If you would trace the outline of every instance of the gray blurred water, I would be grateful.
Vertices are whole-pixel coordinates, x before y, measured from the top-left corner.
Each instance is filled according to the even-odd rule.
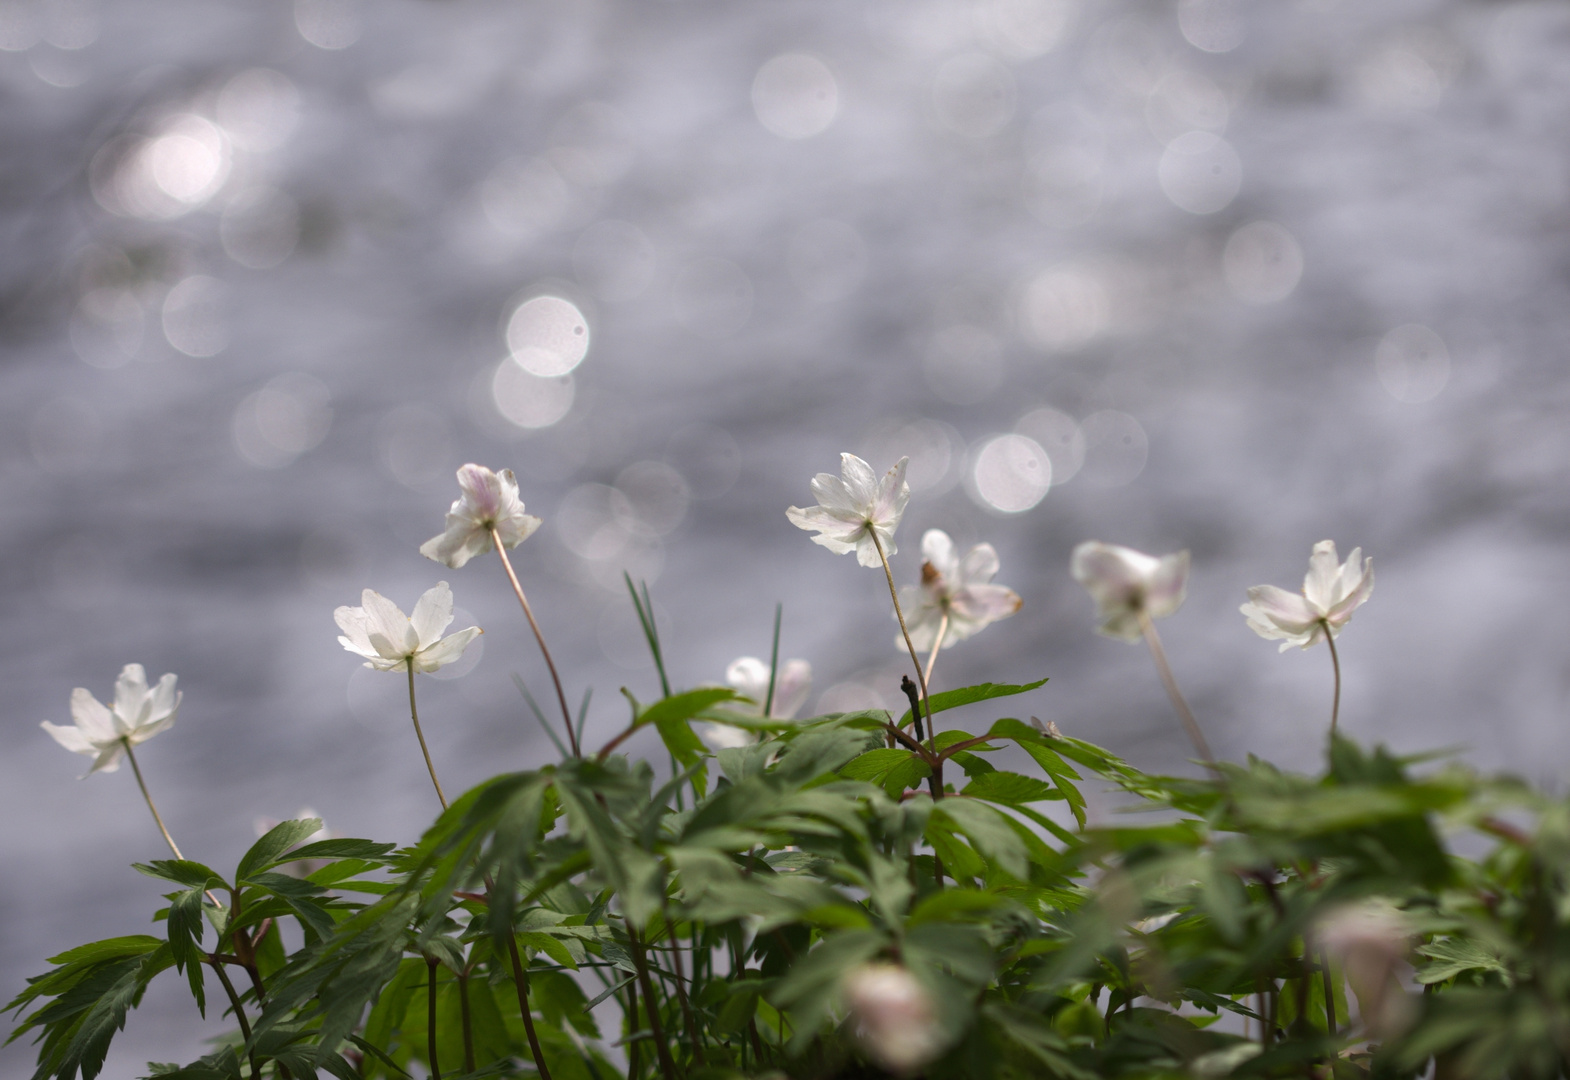
[[[422,681],[422,714],[449,791],[553,753],[511,683],[515,671],[547,702],[547,678],[493,558],[453,572],[422,559],[466,460],[516,468],[527,505],[547,523],[515,556],[574,699],[592,685],[591,744],[625,723],[620,688],[657,693],[620,581],[623,569],[649,581],[676,683],[718,680],[736,655],[767,655],[774,602],[785,603],[782,654],[812,661],[815,710],[896,699],[901,666],[881,575],[817,548],[782,513],[849,449],[881,468],[910,453],[913,488],[895,571],[913,581],[924,528],[995,545],[1024,610],[940,659],[936,684],[1053,677],[1018,706],[1153,768],[1183,769],[1188,752],[1142,651],[1093,635],[1090,602],[1067,575],[1068,551],[1086,537],[1194,555],[1188,603],[1161,627],[1179,674],[1217,750],[1311,766],[1323,738],[1331,690],[1325,650],[1279,656],[1235,614],[1249,584],[1297,585],[1314,540],[1373,555],[1379,586],[1342,638],[1346,730],[1407,749],[1459,746],[1476,762],[1559,787],[1566,753],[1570,427],[1564,376],[1570,9],[1559,3],[999,0],[566,0],[216,5],[163,0],[0,1],[0,576],[5,588],[0,982],[9,996],[55,952],[88,939],[145,931],[159,889],[127,864],[162,854],[128,771],[90,778],[36,726],[65,721],[72,686],[106,697],[124,662],[180,675],[180,720],[140,754],[165,819],[190,856],[231,866],[261,819],[316,808],[339,833],[411,841],[435,809],[395,677],[363,670],[336,645],[331,610],[372,586],[405,606],[442,578],[485,633],[481,658]],[[129,1079],[149,1060],[189,1060],[222,1022],[199,1023],[171,983],[134,1014],[103,1075]],[[17,1076],[31,1057],[14,1045],[0,1059]]]

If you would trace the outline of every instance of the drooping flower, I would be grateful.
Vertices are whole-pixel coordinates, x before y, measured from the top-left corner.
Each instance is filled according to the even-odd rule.
[[[1342,967],[1346,982],[1356,997],[1363,1026],[1370,1037],[1381,1040],[1397,1037],[1409,1029],[1417,1013],[1415,1003],[1402,984],[1401,973],[1407,966],[1415,930],[1408,916],[1385,900],[1367,900],[1333,909],[1312,931],[1312,937]]]
[[[769,690],[770,665],[759,658],[749,656],[736,659],[726,669],[726,682],[752,702],[727,702],[725,709],[741,716],[762,717]],[[810,663],[799,658],[781,662],[776,676],[772,703],[767,716],[773,719],[792,719],[810,694],[812,676]],[[756,741],[754,733],[745,728],[718,722],[703,722],[695,727],[700,737],[713,750],[744,746]]]
[[[1099,633],[1129,641],[1137,641],[1141,636],[1140,613],[1156,619],[1174,613],[1184,601],[1190,553],[1184,551],[1156,557],[1129,548],[1088,540],[1077,546],[1072,554],[1071,571],[1074,578],[1088,590],[1098,606]]]
[[[98,701],[84,688],[74,688],[69,702],[75,726],[60,726],[44,721],[41,727],[61,745],[70,751],[94,757],[89,773],[116,771],[128,745],[139,745],[173,724],[182,695],[176,689],[176,674],[164,674],[155,687],[149,688],[143,666],[134,663],[125,665],[117,680],[113,705],[108,707]]]
[[[878,1065],[895,1074],[912,1074],[934,1059],[943,1049],[935,1007],[928,992],[905,967],[887,962],[871,962],[853,969],[843,979],[842,992],[857,1039]]]
[[[431,672],[458,659],[469,643],[483,631],[477,627],[471,627],[442,638],[442,633],[453,620],[453,598],[448,584],[443,580],[422,595],[415,605],[412,617],[406,615],[391,601],[371,589],[364,589],[361,607],[340,606],[334,613],[335,620],[344,633],[339,639],[344,648],[365,658],[367,667],[383,671],[407,671],[412,663],[414,672]]]
[[[947,533],[932,528],[923,535],[921,585],[902,588],[899,603],[905,613],[912,646],[923,651],[932,649],[945,614],[949,618],[943,639],[945,643],[967,639],[994,622],[1017,613],[1023,601],[1012,589],[989,583],[1000,567],[996,552],[990,544],[976,544],[961,558]],[[904,637],[895,638],[896,648],[905,649]]]
[[[1324,540],[1314,544],[1301,595],[1271,585],[1259,585],[1248,589],[1249,601],[1239,607],[1250,628],[1267,640],[1282,639],[1281,652],[1295,645],[1305,649],[1324,639],[1326,633],[1337,635],[1356,609],[1369,598],[1374,584],[1371,556],[1360,564],[1361,548],[1355,548],[1346,561],[1338,566],[1334,541]]]
[[[909,488],[904,478],[908,458],[902,458],[879,480],[865,461],[853,454],[841,453],[842,473],[839,478],[825,472],[817,474],[810,487],[819,504],[806,508],[791,507],[786,510],[789,520],[800,528],[818,533],[811,540],[838,554],[855,551],[860,564],[869,567],[882,565],[877,549],[880,542],[886,557],[896,553],[893,537],[909,497]]]
[[[515,547],[530,536],[541,524],[541,519],[525,513],[515,476],[509,468],[498,473],[470,462],[456,472],[462,493],[447,513],[445,531],[421,545],[420,554],[455,569],[461,567],[473,557],[487,553],[493,548],[492,529],[505,547]]]

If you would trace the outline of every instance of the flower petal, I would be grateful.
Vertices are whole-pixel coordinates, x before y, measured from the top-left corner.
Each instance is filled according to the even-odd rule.
[[[503,484],[491,469],[472,463],[467,463],[457,470],[458,483],[462,492],[465,511],[476,523],[488,524],[498,518],[503,507]]]
[[[115,702],[113,708],[117,729],[120,734],[126,734],[133,730],[141,720],[147,706],[148,689],[144,667],[138,663],[126,664],[115,683]]]
[[[811,539],[840,555],[856,549],[856,539],[865,533],[865,522],[858,521],[853,523],[845,520],[834,511],[820,505],[806,508],[791,507],[786,510],[788,519],[800,528],[821,533]]]
[[[1304,579],[1303,595],[1321,617],[1336,603],[1335,586],[1339,572],[1338,557],[1333,540],[1323,540],[1314,545],[1311,553],[1309,570]]]
[[[418,638],[408,620],[400,608],[385,597],[371,589],[364,589],[362,596],[362,604],[369,618],[368,628],[370,643],[385,657],[403,657],[418,650]]]
[[[447,581],[441,581],[419,597],[409,621],[416,636],[417,648],[422,650],[437,642],[446,628],[453,620],[453,596]]]
[[[176,688],[177,676],[172,673],[165,673],[151,693],[148,711],[139,729],[148,725],[162,723],[165,728],[171,722],[179,706],[182,695]]]
[[[69,751],[80,754],[94,755],[98,754],[98,748],[78,727],[58,725],[45,721],[40,725],[57,743]]]
[[[117,771],[121,759],[125,753],[125,744],[119,741],[115,741],[102,749],[93,763],[88,772],[83,778],[99,772],[111,773]]]
[[[959,562],[956,571],[952,576],[954,588],[958,588],[990,582],[1001,566],[996,551],[990,543],[982,543],[971,548]]]
[[[418,672],[431,672],[457,660],[471,641],[482,633],[480,627],[470,627],[448,636],[415,654],[414,659],[414,670]]]
[[[841,471],[843,482],[852,506],[865,511],[870,511],[879,496],[879,487],[878,478],[867,462],[854,454],[841,453]]]
[[[1374,584],[1374,575],[1372,569],[1372,557],[1365,561],[1355,585],[1331,610],[1325,617],[1332,627],[1339,628],[1349,620],[1353,612],[1367,600],[1371,594]],[[1354,550],[1354,559],[1359,552]]]
[[[1153,618],[1165,617],[1174,613],[1181,606],[1186,594],[1186,581],[1190,563],[1189,551],[1184,551],[1163,556],[1145,588],[1144,604],[1146,612]]]
[[[952,539],[946,532],[940,529],[929,529],[923,534],[920,547],[924,564],[929,564],[943,578],[951,581],[956,577],[959,562]]]
[[[1022,607],[1022,600],[1013,590],[1003,586],[985,584],[971,586],[958,592],[951,602],[951,627],[948,636],[957,641],[970,637],[992,623],[1011,616]]]
[[[812,682],[811,666],[808,661],[800,659],[790,659],[781,664],[777,673],[774,695],[770,716],[777,719],[792,719],[805,703],[810,693]]]
[[[1321,615],[1303,595],[1291,593],[1274,585],[1261,585],[1248,588],[1250,604],[1259,619],[1267,622],[1288,634],[1297,635],[1306,634],[1319,622]],[[1244,611],[1252,619],[1256,615]]]
[[[369,634],[373,624],[371,616],[364,608],[344,605],[334,609],[334,620],[344,633],[339,639],[345,648],[366,656],[374,655],[375,651],[370,642]]]
[[[770,671],[769,665],[760,659],[752,656],[745,656],[732,661],[727,667],[725,675],[726,682],[739,693],[757,702],[759,716],[767,693]]]
[[[70,710],[76,727],[95,745],[102,745],[112,741],[120,736],[111,711],[101,703],[85,688],[74,688],[70,700]]]

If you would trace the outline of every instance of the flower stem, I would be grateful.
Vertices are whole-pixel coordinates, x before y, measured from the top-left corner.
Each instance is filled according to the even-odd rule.
[[[448,803],[438,779],[431,756],[428,749],[418,717],[415,701],[414,672],[411,662],[406,660],[405,664],[408,675],[409,695],[412,720],[420,746],[438,797],[445,811],[448,807]]]
[[[1195,748],[1211,772],[1217,772],[1214,759],[1207,742],[1189,706],[1181,693],[1170,667],[1153,622],[1146,610],[1139,610],[1140,626],[1170,700]]]
[[[441,1080],[441,1073],[438,1061],[437,1038],[437,975],[439,962],[433,958],[427,958],[428,978],[428,1045],[431,1080]]]
[[[1332,661],[1334,674],[1334,689],[1332,713],[1330,729],[1332,736],[1336,733],[1337,729],[1342,680],[1338,654],[1331,629],[1327,621],[1321,621]]]
[[[573,726],[571,715],[557,670],[544,638],[497,531],[494,525],[490,531],[494,546],[504,566],[506,573],[543,655],[554,685],[562,712],[570,746],[574,757],[582,757],[581,752]]]
[[[514,933],[508,932],[509,954],[518,1000],[527,1038],[534,1063],[541,1080],[551,1080],[551,1075],[545,1061],[536,1030],[528,997],[527,978],[522,965]]]
[[[122,741],[142,793],[157,826],[176,859],[184,861],[184,857],[165,825],[151,797],[128,737],[123,737]]]
[[[923,710],[926,714],[929,749],[935,754],[935,731],[925,675],[921,664],[910,638],[898,597],[890,565],[886,554],[875,529],[869,526],[868,530],[882,563],[894,608],[906,646],[918,676]]]
[[[933,644],[929,653],[929,657],[924,674],[925,681],[930,684],[933,670],[939,652],[943,644],[950,625],[950,615],[946,609],[941,618]]]
[[[217,976],[229,999],[244,1041],[249,1045],[252,1037],[251,1029],[239,997],[221,962],[210,956],[208,961]],[[250,1048],[247,1053],[253,1077],[260,1077],[254,1048]]]

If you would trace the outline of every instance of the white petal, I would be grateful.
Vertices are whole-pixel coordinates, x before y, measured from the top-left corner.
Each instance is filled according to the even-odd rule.
[[[1142,638],[1143,630],[1137,612],[1130,609],[1120,609],[1105,613],[1096,629],[1098,633],[1129,642],[1137,642]]]
[[[361,607],[346,606],[337,607],[334,612],[334,620],[346,636],[338,638],[345,648],[363,655],[373,655],[375,651],[370,642],[369,635],[372,625],[371,615]]]
[[[924,563],[931,565],[936,572],[944,578],[952,581],[956,576],[959,564],[952,538],[941,529],[929,529],[923,535],[921,542],[921,550]]]
[[[1339,571],[1337,554],[1334,542],[1330,540],[1323,540],[1314,545],[1311,553],[1309,570],[1304,580],[1303,594],[1319,615],[1324,616],[1336,602],[1335,587]]]
[[[693,729],[703,743],[712,750],[738,748],[750,745],[755,741],[752,733],[746,729],[727,724],[712,722],[701,722],[694,725]]]
[[[1144,601],[1145,610],[1153,619],[1172,615],[1181,605],[1186,595],[1186,582],[1190,561],[1189,552],[1185,551],[1161,557],[1157,568],[1146,586]]]
[[[453,596],[447,582],[441,581],[423,594],[417,602],[409,621],[416,635],[417,648],[425,649],[439,640],[443,632],[453,620]]]
[[[1372,569],[1372,561],[1371,557],[1365,561],[1355,587],[1335,605],[1327,616],[1327,621],[1335,628],[1339,628],[1349,620],[1353,612],[1369,598],[1374,585],[1374,575]]]
[[[767,663],[756,657],[747,656],[733,660],[726,670],[726,682],[739,693],[758,703],[760,710],[767,692],[770,670]]]
[[[161,722],[167,719],[171,721],[180,703],[181,695],[176,689],[177,677],[172,673],[165,673],[150,695],[149,709],[140,727]]]
[[[906,629],[910,636],[912,646],[919,651],[929,651],[935,642],[937,631],[943,617],[943,610],[940,604],[925,602],[930,594],[924,589],[908,586],[900,590],[900,606],[905,615]],[[903,635],[896,635],[894,641],[896,648],[902,652],[906,648]],[[897,620],[898,615],[891,611],[891,617]]]
[[[364,589],[362,596],[362,604],[369,618],[368,630],[371,643],[384,657],[403,657],[417,650],[418,640],[407,618],[399,607],[385,597],[371,589]]]
[[[1143,588],[1158,569],[1158,559],[1126,547],[1087,540],[1076,547],[1071,555],[1071,575],[1100,602],[1131,602],[1135,590]]]
[[[869,512],[879,496],[878,479],[867,462],[855,455],[848,453],[841,453],[841,471],[845,488],[849,497],[851,506]]]
[[[175,718],[173,713],[162,718],[140,726],[127,737],[133,745],[138,745],[144,742],[172,726]]]
[[[520,502],[517,512],[509,515],[497,523],[497,533],[505,547],[512,548],[520,544],[537,530],[542,523],[542,518],[522,513],[522,505]]]
[[[471,641],[483,632],[477,627],[470,627],[443,638],[429,647],[417,653],[414,658],[414,669],[418,672],[431,672],[457,660]]]
[[[905,479],[908,457],[902,457],[884,476],[878,488],[876,501],[870,516],[875,523],[892,537],[908,502],[910,491]]]
[[[994,547],[986,542],[972,547],[960,561],[954,576],[955,587],[989,583],[999,570],[1000,564]]]
[[[468,462],[457,471],[457,478],[462,492],[466,511],[477,522],[488,523],[497,520],[503,507],[502,482],[491,469]]]
[[[70,709],[76,727],[81,730],[85,737],[97,745],[103,745],[121,736],[109,709],[95,699],[86,688],[76,688],[71,692]]]
[[[58,725],[46,721],[41,723],[41,727],[60,745],[73,753],[93,755],[98,754],[98,748],[78,727]]]
[[[791,719],[801,709],[810,693],[812,683],[811,666],[809,662],[799,659],[790,659],[781,664],[777,673],[771,716],[778,719]]]
[[[1021,598],[1008,587],[987,584],[970,586],[956,594],[951,603],[951,623],[950,636],[955,640],[964,640],[992,623],[1016,614],[1022,604]]]
[[[1292,593],[1273,585],[1261,585],[1248,588],[1248,594],[1252,609],[1259,619],[1266,621],[1288,634],[1300,635],[1309,633],[1322,617],[1304,596]]]
[[[810,531],[818,531],[821,535],[813,537],[814,541],[837,553],[846,553],[854,549],[856,539],[865,534],[865,522],[859,519],[852,521],[846,520],[842,513],[820,506],[804,508],[791,507],[786,510],[788,519],[799,528]]]
[[[115,684],[115,702],[112,710],[115,716],[119,733],[126,734],[133,730],[141,720],[147,705],[148,689],[145,672],[141,664],[126,664]]]
[[[125,753],[124,743],[117,741],[103,748],[89,769],[87,776],[100,772],[108,773],[117,771],[121,759]]]
[[[858,561],[863,567],[882,567],[884,558],[895,556],[898,550],[889,532],[880,526],[875,525],[866,528],[861,534],[855,545]],[[878,544],[873,537],[875,532],[881,542],[882,554],[879,553]]]

